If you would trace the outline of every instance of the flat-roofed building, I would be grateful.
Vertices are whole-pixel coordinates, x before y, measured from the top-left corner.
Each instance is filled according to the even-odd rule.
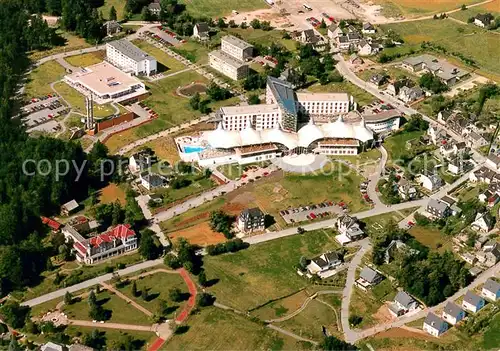
[[[261,130],[273,128],[278,125],[281,119],[281,110],[277,104],[270,104],[268,105],[248,105],[223,107],[218,110],[217,115],[221,120],[225,130],[243,130],[249,125],[254,126],[256,130]]]
[[[400,126],[401,113],[397,109],[389,110],[374,114],[363,114],[364,119],[366,123],[366,126],[378,134],[389,133],[398,130]]]
[[[253,46],[243,40],[231,35],[226,35],[221,40],[221,51],[239,60],[244,61],[252,57],[253,53]]]
[[[75,89],[87,96],[93,95],[94,101],[100,104],[111,102],[121,102],[133,100],[147,94],[144,84],[138,79],[120,70],[111,64],[106,62],[102,62],[82,69],[65,76],[64,80]]]
[[[298,110],[312,117],[319,116],[332,116],[349,112],[350,98],[347,93],[301,93],[296,93]]]
[[[145,75],[149,76],[157,72],[157,62],[155,58],[141,50],[126,39],[122,39],[106,43],[106,59],[114,65],[127,72],[130,72],[136,75]]]
[[[220,50],[216,50],[209,53],[209,63],[211,67],[223,74],[234,80],[244,79],[248,74],[249,70],[248,65],[243,61],[238,59],[233,56],[226,53]]]

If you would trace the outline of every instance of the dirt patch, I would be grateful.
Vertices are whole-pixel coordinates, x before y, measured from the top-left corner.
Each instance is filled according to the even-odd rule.
[[[433,337],[425,333],[421,333],[401,328],[394,328],[387,330],[377,334],[373,337],[378,338],[413,338],[425,340],[437,340]]]
[[[182,95],[189,97],[193,96],[196,92],[197,93],[201,94],[206,92],[207,88],[206,84],[200,83],[194,83],[180,88],[178,92]]]
[[[214,233],[211,229],[208,222],[205,222],[189,227],[185,229],[173,232],[167,235],[174,242],[180,237],[182,237],[189,241],[192,244],[203,246],[220,243],[226,240],[223,234],[219,233]]]
[[[111,183],[100,191],[99,201],[104,204],[109,203],[113,203],[117,201],[118,201],[123,205],[127,204],[126,203],[126,196],[125,191],[113,183]]]
[[[495,12],[500,12],[500,0],[496,0],[491,2],[480,6],[481,9],[484,9],[488,11]]]
[[[377,324],[382,323],[391,322],[394,318],[391,313],[390,314],[387,304],[389,303],[386,303],[380,307],[375,313],[373,317],[377,322]]]

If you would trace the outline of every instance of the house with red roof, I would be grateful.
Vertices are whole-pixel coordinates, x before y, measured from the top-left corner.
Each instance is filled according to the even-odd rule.
[[[86,238],[83,237],[75,228],[70,225],[66,225],[63,229],[63,233],[68,241],[70,238],[73,242],[73,247],[75,251],[77,261],[87,264],[92,264],[109,258],[115,256],[120,255],[138,248],[138,242],[136,233],[132,230],[128,224],[120,224],[103,233]]]
[[[43,224],[47,225],[48,227],[52,229],[53,232],[57,232],[60,230],[61,226],[62,225],[58,222],[50,218],[42,216],[41,219]]]

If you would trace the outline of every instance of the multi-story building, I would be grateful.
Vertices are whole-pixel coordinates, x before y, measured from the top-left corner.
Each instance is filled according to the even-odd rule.
[[[87,264],[92,264],[102,260],[134,250],[138,248],[138,242],[137,237],[134,231],[130,229],[130,225],[121,224],[104,233],[86,238],[84,238],[72,225],[66,225],[62,231],[68,241],[70,238],[73,242],[73,247],[75,251],[77,261]]]
[[[242,232],[246,232],[261,231],[265,229],[265,216],[263,212],[258,208],[249,208],[251,209],[246,209],[241,212],[238,218],[238,227]]]
[[[230,35],[226,35],[221,40],[221,50],[216,50],[209,53],[209,65],[213,68],[234,80],[238,80],[246,77],[249,71],[248,66],[245,61],[253,56],[253,46],[238,38]]]
[[[217,117],[222,120],[222,125],[225,130],[243,130],[251,125],[257,130],[261,130],[273,128],[281,121],[281,110],[277,104],[270,104],[268,105],[248,105],[223,107],[218,110]]]
[[[320,116],[335,116],[349,112],[350,102],[350,96],[346,93],[301,93],[296,93],[297,99],[297,107],[299,111],[311,117]]]
[[[209,53],[209,62],[210,66],[225,75],[234,80],[244,79],[248,75],[249,69],[248,65],[243,61],[237,59],[233,56],[226,53],[220,50],[216,50]]]
[[[244,61],[252,57],[253,53],[253,46],[243,40],[231,35],[226,35],[221,40],[221,51],[239,60]]]
[[[129,41],[125,39],[108,42],[106,45],[106,58],[110,63],[127,72],[137,75],[145,75],[149,76],[157,72],[157,60],[134,45]]]

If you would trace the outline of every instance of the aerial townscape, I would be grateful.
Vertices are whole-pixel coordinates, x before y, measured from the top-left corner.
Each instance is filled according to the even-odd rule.
[[[0,0],[0,217],[0,348],[11,351],[160,350],[500,350],[500,0],[224,0]]]

